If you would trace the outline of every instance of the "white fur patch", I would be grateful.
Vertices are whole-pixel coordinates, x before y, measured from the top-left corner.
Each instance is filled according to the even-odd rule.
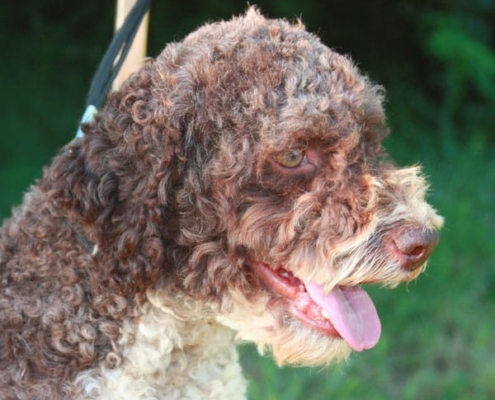
[[[149,303],[144,308],[144,313],[135,324],[128,323],[123,326],[119,347],[124,349],[122,362],[117,369],[95,369],[79,374],[75,381],[80,400],[161,400],[184,399],[196,400],[203,399],[228,400],[245,399],[246,382],[242,376],[237,352],[233,343],[233,331],[218,324],[204,320],[181,320],[166,309],[156,307]]]

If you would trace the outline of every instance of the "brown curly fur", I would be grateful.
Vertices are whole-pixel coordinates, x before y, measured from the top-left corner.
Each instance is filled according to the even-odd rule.
[[[415,169],[400,170],[387,161],[380,142],[388,133],[382,106],[383,91],[359,73],[350,60],[328,49],[300,24],[293,25],[281,20],[267,20],[251,9],[245,17],[202,27],[181,42],[169,44],[156,60],[151,60],[114,93],[93,122],[84,126],[85,138],[65,146],[0,231],[0,399],[93,398],[74,383],[82,372],[113,371],[127,364],[125,332],[160,308],[194,321],[218,321],[240,332],[249,319],[261,321],[271,306],[274,320],[271,326],[260,325],[238,336],[272,350],[278,361],[311,364],[327,363],[337,356],[325,353],[325,348],[339,339],[325,337],[277,311],[285,302],[271,294],[250,266],[250,260],[259,260],[274,266],[282,265],[300,278],[310,278],[328,285],[352,285],[369,282],[395,284],[418,276],[379,256],[391,227],[419,225],[429,229],[441,226],[441,219],[423,200],[426,185]],[[288,169],[275,161],[285,150],[304,148],[311,165]],[[81,237],[98,246],[97,255],[91,255]],[[165,392],[155,398],[189,398],[182,392],[168,396]],[[310,338],[304,351],[294,345]],[[345,259],[361,260],[344,269]],[[171,379],[165,391],[181,385]]]

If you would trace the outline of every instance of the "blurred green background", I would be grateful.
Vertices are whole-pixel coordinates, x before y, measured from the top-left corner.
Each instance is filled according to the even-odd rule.
[[[293,19],[301,16],[309,30],[318,33],[329,46],[354,58],[362,70],[387,88],[387,109],[392,133],[385,145],[399,165],[421,163],[431,182],[430,200],[446,218],[439,248],[433,256],[426,272],[417,281],[393,290],[371,288],[383,325],[383,337],[375,349],[352,356],[348,362],[329,369],[279,368],[268,358],[260,358],[249,345],[242,348],[242,362],[249,381],[249,399],[319,399],[495,399],[495,4],[495,0],[452,0],[448,1],[386,0],[355,1],[351,0],[264,0],[257,3],[267,16]],[[72,138],[82,111],[90,80],[111,38],[115,8],[114,1],[24,0],[20,2],[4,1],[0,4],[0,91],[0,218],[7,217],[12,206],[21,202],[22,194],[38,176],[59,147]],[[150,23],[149,54],[156,55],[170,40],[178,40],[200,24],[244,12],[245,1],[221,0],[183,0],[179,2],[153,0]]]

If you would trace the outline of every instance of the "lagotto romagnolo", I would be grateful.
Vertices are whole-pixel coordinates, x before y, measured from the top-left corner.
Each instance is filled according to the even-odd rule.
[[[380,142],[388,133],[382,104],[384,91],[359,72],[351,60],[326,47],[300,23],[266,19],[253,7],[244,16],[204,26],[177,43],[172,43],[115,91],[94,121],[82,127],[86,136],[65,146],[5,223],[0,235],[0,396],[1,400],[113,399],[244,399],[246,383],[239,366],[236,344],[243,341],[254,342],[261,352],[271,353],[278,364],[323,365],[345,358],[352,349],[359,351],[373,347],[378,342],[382,328],[374,304],[361,285],[373,283],[390,286],[417,278],[436,244],[442,219],[425,200],[427,186],[418,168],[398,168],[388,160]]]

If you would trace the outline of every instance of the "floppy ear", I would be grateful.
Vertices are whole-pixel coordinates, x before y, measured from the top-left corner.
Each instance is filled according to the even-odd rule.
[[[167,87],[150,61],[136,74],[127,81],[120,90],[111,94],[102,112],[98,114],[93,122],[84,126],[85,137],[67,146],[46,172],[41,184],[68,222],[80,228],[99,249],[94,273],[101,290],[113,289],[125,294],[140,292],[157,279],[163,269],[165,260],[163,239],[167,223],[165,215],[171,186],[178,175],[176,171],[178,157],[176,155],[180,134],[179,129],[172,126],[167,115]]]

